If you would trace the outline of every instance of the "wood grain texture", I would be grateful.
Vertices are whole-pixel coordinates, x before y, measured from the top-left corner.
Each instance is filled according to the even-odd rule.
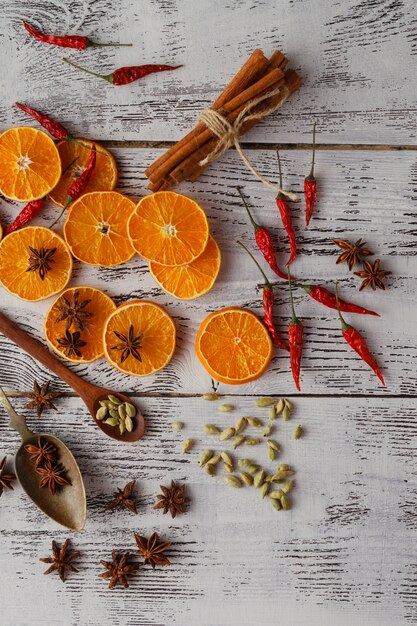
[[[277,0],[241,0],[235,2],[180,0],[121,0],[115,4],[107,0],[41,1],[9,0],[4,3],[0,31],[2,58],[0,120],[4,127],[27,123],[25,116],[12,107],[16,99],[53,113],[73,131],[95,139],[177,140],[193,126],[199,110],[208,107],[255,47],[262,47],[268,55],[277,47],[283,50],[304,79],[304,86],[279,113],[271,117],[248,135],[248,141],[303,142],[310,138],[312,119],[318,120],[321,141],[333,143],[367,143],[412,144],[416,138],[417,118],[414,83],[409,77],[414,73],[417,36],[417,9],[413,0],[315,0]],[[106,73],[119,66],[158,62],[185,64],[181,70],[151,77],[120,89],[76,71],[61,62],[63,55],[93,70]],[[133,48],[91,49],[85,52],[57,49],[31,40],[21,25],[22,17],[51,33],[83,33],[100,42],[118,41],[135,43]]]

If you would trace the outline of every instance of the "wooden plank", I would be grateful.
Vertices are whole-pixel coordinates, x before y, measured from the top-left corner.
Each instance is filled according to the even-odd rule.
[[[300,0],[296,3],[241,0],[238,4],[187,0],[168,2],[141,1],[123,0],[117,3],[99,0],[63,4],[55,0],[33,3],[15,0],[4,8],[0,31],[0,43],[3,62],[0,113],[2,128],[27,123],[27,118],[12,107],[15,100],[24,101],[54,114],[74,132],[97,139],[172,140],[180,138],[193,124],[200,110],[209,106],[255,47],[262,47],[268,55],[276,48],[281,48],[304,79],[304,87],[279,114],[273,116],[248,135],[248,141],[309,142],[312,119],[318,120],[320,141],[334,143],[413,144],[416,137],[417,113],[413,80],[416,31],[416,7],[413,0],[372,2],[325,0]],[[64,55],[94,71],[106,73],[117,67],[142,63],[184,63],[182,70],[149,77],[140,83],[118,88],[76,71],[61,62]],[[58,49],[30,40],[20,24],[23,17],[46,31],[57,33],[84,33],[101,42],[134,42],[134,47],[91,49],[85,52]]]
[[[47,412],[39,419],[23,408],[23,401],[13,400],[17,409],[28,415],[30,427],[62,437],[75,454],[85,478],[89,515],[84,532],[70,535],[75,549],[80,549],[79,573],[70,575],[64,587],[56,576],[42,577],[46,566],[37,559],[48,554],[52,537],[61,542],[69,535],[36,511],[18,486],[13,493],[2,494],[0,514],[2,528],[0,585],[15,592],[2,594],[2,614],[7,624],[111,624],[166,625],[225,624],[296,625],[308,622],[313,626],[337,622],[345,626],[355,623],[378,626],[403,626],[417,621],[415,535],[417,414],[414,400],[382,398],[342,399],[323,398],[319,403],[301,397],[295,404],[293,419],[287,423],[277,420],[275,437],[283,447],[278,461],[292,464],[296,471],[292,511],[278,512],[252,488],[233,490],[224,485],[220,474],[213,479],[198,467],[199,453],[206,448],[231,450],[231,445],[202,435],[202,425],[209,421],[224,426],[242,415],[266,416],[268,410],[256,408],[252,397],[232,398],[237,410],[231,415],[218,413],[214,404],[198,399],[139,399],[148,420],[148,433],[138,444],[124,444],[106,439],[92,424],[78,398],[58,399],[59,413]],[[100,558],[108,559],[112,548],[134,551],[133,530],[147,536],[156,529],[163,538],[173,540],[171,568],[142,567],[128,590],[107,591],[105,581],[98,579]],[[186,482],[192,501],[189,512],[173,520],[152,509],[160,485],[173,479]],[[113,491],[135,477],[137,481],[138,517],[127,511],[108,512],[104,508]],[[18,446],[18,436],[8,428],[0,412],[1,453],[13,454]],[[232,453],[236,459],[248,456],[273,470],[274,465],[266,461],[266,445],[255,448],[240,448]],[[187,456],[178,454],[184,437],[195,438],[196,446]],[[296,422],[304,425],[305,437],[295,442],[290,437]],[[174,419],[186,422],[183,432],[173,432],[169,425]]]
[[[293,267],[295,274],[307,281],[324,283],[333,289],[335,280],[339,278],[342,296],[379,311],[383,317],[346,316],[349,321],[363,331],[386,376],[387,385],[384,389],[340,337],[340,325],[335,312],[321,307],[299,291],[295,294],[297,311],[306,324],[306,342],[302,371],[302,393],[398,394],[415,395],[417,382],[415,371],[416,348],[414,315],[417,272],[415,216],[415,166],[413,154],[404,152],[323,152],[318,155],[317,170],[320,191],[316,213],[309,228],[305,229],[303,201],[294,204],[293,212],[300,253]],[[172,363],[164,370],[151,377],[138,380],[122,375],[102,361],[88,366],[76,366],[76,371],[96,383],[120,390],[166,393],[203,393],[211,387],[211,379],[203,370],[195,356],[193,344],[198,326],[209,312],[230,305],[241,305],[260,313],[260,296],[254,289],[260,277],[257,269],[235,242],[239,237],[254,250],[252,232],[235,188],[236,183],[243,185],[256,218],[274,229],[280,261],[283,266],[288,253],[285,235],[279,225],[273,192],[253,179],[235,153],[229,153],[194,185],[183,185],[180,190],[198,200],[207,212],[211,229],[221,248],[223,259],[220,277],[211,293],[195,301],[181,302],[164,293],[153,282],[145,262],[137,257],[125,265],[111,269],[99,269],[76,263],[73,284],[91,284],[105,290],[120,303],[133,298],[149,297],[166,307],[174,317],[178,332],[178,347]],[[357,292],[361,280],[349,272],[345,265],[335,265],[337,250],[332,241],[335,236],[353,240],[363,236],[393,276],[387,279],[387,292]],[[19,391],[29,390],[33,377],[44,379],[43,369],[1,336],[0,380],[6,388]],[[156,157],[158,150],[115,150],[121,171],[120,188],[136,200],[144,194],[143,164]],[[234,388],[232,393],[292,393],[294,389],[286,354],[278,350],[271,367],[261,379],[242,388]],[[33,303],[22,302],[2,290],[2,309],[34,335],[41,338],[44,314],[51,302]],[[286,185],[301,195],[303,175],[307,168],[307,155],[301,151],[289,151],[282,154]],[[276,179],[276,158],[274,152],[254,152],[252,156],[257,167],[271,179]],[[284,283],[277,294],[276,320],[283,333],[289,318],[288,289]],[[49,207],[39,222],[49,224],[57,214],[56,208]],[[16,212],[16,207],[2,205],[5,222]]]

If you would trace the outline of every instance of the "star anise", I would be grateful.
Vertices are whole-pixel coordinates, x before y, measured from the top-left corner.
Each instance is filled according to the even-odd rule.
[[[4,489],[14,490],[11,484],[16,479],[15,475],[11,473],[7,474],[5,473],[7,460],[7,457],[4,457],[0,463],[0,497],[2,494]]]
[[[137,510],[136,505],[132,497],[132,493],[136,483],[136,480],[132,480],[122,489],[118,488],[118,489],[114,494],[114,499],[107,504],[106,508],[110,510],[116,508],[127,508],[134,513],[137,514]]]
[[[91,299],[86,299],[80,302],[79,299],[80,293],[77,289],[73,294],[72,299],[70,300],[63,296],[58,303],[52,309],[60,313],[55,320],[56,323],[66,320],[66,330],[69,331],[72,325],[81,331],[85,330],[87,324],[87,320],[92,317],[93,313],[84,309],[91,301]]]
[[[64,337],[58,338],[57,340],[59,347],[63,348],[64,354],[68,357],[75,357],[73,356],[81,357],[82,355],[80,348],[86,345],[86,342],[80,339],[80,332],[78,331],[72,333],[66,329]]]
[[[108,562],[101,559],[100,563],[107,571],[99,575],[101,577],[105,579],[110,579],[109,588],[113,589],[118,583],[125,588],[129,587],[127,580],[127,577],[135,573],[139,567],[138,563],[129,562],[130,553],[126,552],[121,555],[117,555],[115,549],[112,552],[112,561]]]
[[[185,485],[178,485],[172,480],[170,488],[161,485],[160,487],[162,494],[157,495],[159,502],[153,507],[156,509],[164,509],[164,514],[170,511],[172,518],[176,518],[177,513],[181,513],[185,512],[186,506],[190,499],[184,496]]]
[[[30,457],[35,463],[35,467],[37,468],[47,463],[53,463],[56,457],[57,451],[56,447],[50,442],[46,439],[38,435],[37,442],[37,446],[33,444],[25,444],[24,449],[29,453]]]
[[[27,272],[33,271],[37,272],[42,281],[46,275],[52,268],[51,264],[55,262],[53,258],[57,248],[52,248],[50,249],[42,247],[39,250],[29,245],[30,254],[31,253],[28,259],[28,265]]]
[[[365,248],[366,242],[362,242],[362,239],[358,239],[354,244],[352,244],[344,240],[335,239],[333,242],[345,251],[337,258],[336,264],[346,261],[351,272],[356,263],[362,261],[362,257],[372,255],[374,254],[369,249]]]
[[[136,359],[141,362],[142,360],[139,350],[141,344],[142,334],[135,335],[134,326],[130,324],[129,330],[127,336],[117,331],[113,331],[116,336],[121,342],[111,347],[111,350],[115,350],[122,351],[121,360],[122,364],[130,355]]]
[[[363,270],[359,272],[355,272],[355,276],[356,275],[364,279],[359,289],[361,291],[369,286],[375,291],[378,286],[381,289],[385,290],[385,285],[383,281],[384,277],[393,273],[390,271],[385,271],[380,269],[380,259],[376,259],[373,265],[368,261],[363,261]]]
[[[49,408],[57,410],[56,406],[51,402],[61,394],[49,391],[50,380],[41,386],[34,380],[34,389],[33,393],[30,393],[29,396],[33,400],[26,404],[26,408],[36,408],[37,415],[40,416],[45,408]]]
[[[58,545],[53,539],[52,544],[52,556],[38,559],[42,562],[51,564],[49,568],[44,573],[46,576],[52,572],[56,570],[62,582],[65,582],[65,575],[66,571],[78,572],[78,570],[73,566],[72,561],[76,559],[80,556],[80,552],[69,550],[70,539],[67,539],[61,548]]]
[[[167,557],[162,553],[172,545],[172,542],[164,542],[158,543],[158,535],[155,531],[148,539],[135,533],[134,534],[140,556],[141,554],[145,559],[145,564],[150,564],[154,570],[155,565],[163,566],[172,564]]]
[[[44,467],[37,467],[36,470],[42,477],[40,481],[39,486],[41,488],[48,486],[51,493],[53,496],[55,494],[57,486],[64,486],[72,484],[62,475],[66,472],[64,467],[59,463],[53,463],[49,462],[46,462]]]

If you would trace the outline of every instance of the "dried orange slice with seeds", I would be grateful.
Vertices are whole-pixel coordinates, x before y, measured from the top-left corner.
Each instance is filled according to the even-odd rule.
[[[108,317],[116,308],[115,303],[101,290],[88,286],[78,286],[66,289],[52,304],[46,316],[44,326],[45,337],[50,347],[59,355],[69,361],[86,363],[91,362],[103,356],[104,351],[103,340],[103,329]]]
[[[171,191],[162,191],[145,197],[139,202],[129,221],[129,233],[134,248],[141,256],[150,261],[169,266],[189,264],[202,254],[208,242],[209,230],[206,215],[199,205],[194,200]]]
[[[23,202],[27,202],[47,196],[58,182],[61,175],[61,163],[58,151],[52,139],[42,131],[29,127],[10,128],[0,135],[0,192],[7,198]]]
[[[195,346],[197,355],[201,363],[211,376],[220,382],[233,385],[242,384],[259,378],[267,368],[271,360],[273,352],[273,345],[266,328],[254,313],[243,308],[229,307],[210,314],[202,323],[197,333]]]
[[[62,141],[56,144],[61,161],[63,173],[58,183],[54,188],[49,195],[50,199],[56,204],[62,208],[64,206],[68,190],[70,186],[81,174],[85,170],[90,154],[90,150],[93,144],[90,140],[76,138],[81,143],[86,147],[72,142]],[[95,142],[96,148],[96,161],[93,173],[85,189],[85,193],[96,191],[110,191],[115,189],[118,179],[117,165],[114,156],[110,152]]]
[[[166,366],[171,359],[175,348],[176,334],[175,325],[171,317],[163,307],[153,302],[145,300],[134,300],[123,305],[108,317],[104,330],[104,347],[105,357],[110,364],[123,373],[138,376],[147,376]]]
[[[64,240],[56,233],[48,228],[37,226],[30,226],[11,233],[0,242],[0,282],[6,290],[24,300],[33,301],[45,299],[59,292],[66,287],[70,279],[73,265],[71,254]]]
[[[197,298],[208,292],[214,284],[220,269],[221,256],[219,248],[213,237],[209,236],[209,240],[205,249],[199,257],[187,265],[175,266],[166,266],[153,262],[149,262],[149,269],[156,282],[168,293],[181,300],[189,300]]]
[[[127,225],[130,216],[135,209],[135,205],[133,201],[119,193],[114,191],[106,192],[93,192],[83,195],[71,204],[63,229],[65,239],[73,255],[82,262],[92,265],[107,267],[118,265],[131,259],[135,253],[129,238]]]

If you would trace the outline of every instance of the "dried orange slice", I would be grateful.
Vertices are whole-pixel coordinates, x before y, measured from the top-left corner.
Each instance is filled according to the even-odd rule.
[[[271,360],[273,352],[273,345],[266,328],[254,313],[242,308],[230,307],[222,309],[211,314],[202,322],[197,334],[195,346],[197,355],[202,364],[212,377],[223,383],[236,385],[245,383],[259,378],[267,368]]]
[[[0,283],[11,293],[24,300],[33,301],[45,299],[57,293],[66,287],[70,279],[73,265],[70,252],[64,240],[53,231],[47,228],[38,226],[34,227],[27,227],[11,233],[0,242]]]
[[[205,249],[201,255],[189,264],[180,266],[166,266],[153,262],[149,262],[149,268],[152,275],[156,282],[168,293],[181,300],[189,300],[197,298],[208,292],[214,284],[220,269],[221,256],[219,248],[213,237],[209,236],[209,240]]]
[[[147,376],[166,366],[172,357],[175,347],[176,332],[173,320],[163,307],[153,302],[145,300],[134,300],[121,306],[108,318],[104,331],[104,345],[105,357],[112,366],[124,373],[137,376]]]
[[[68,361],[88,363],[102,357],[104,352],[103,339],[103,331],[105,323],[110,314],[116,309],[115,303],[101,290],[87,286],[78,286],[66,289],[53,303],[47,313],[44,324],[45,337],[49,345],[55,352]]]
[[[81,145],[72,142],[62,141],[56,144],[61,161],[62,169],[63,173],[58,183],[49,195],[50,199],[56,204],[62,208],[64,206],[68,190],[71,184],[79,177],[86,167],[90,152],[93,142],[82,138],[78,138],[75,140],[81,143],[88,148],[85,148]],[[92,176],[85,189],[85,193],[96,191],[111,191],[117,186],[118,174],[116,162],[112,153],[96,143],[96,162]]]
[[[129,232],[133,246],[140,255],[150,261],[169,266],[190,264],[204,251],[208,241],[209,232],[207,219],[205,213],[197,203],[189,198],[171,191],[162,191],[145,197],[139,202],[129,221]]]
[[[128,236],[128,220],[135,208],[134,202],[118,192],[110,191],[108,192],[93,192],[83,195],[71,204],[63,229],[65,239],[73,255],[79,260],[91,265],[106,267],[118,265],[127,261],[133,256],[135,252]]]
[[[58,151],[52,139],[42,131],[27,127],[18,127],[7,130],[0,135],[0,191],[5,197],[19,201],[26,202],[44,197],[53,189],[58,182],[61,175],[61,164]]]

